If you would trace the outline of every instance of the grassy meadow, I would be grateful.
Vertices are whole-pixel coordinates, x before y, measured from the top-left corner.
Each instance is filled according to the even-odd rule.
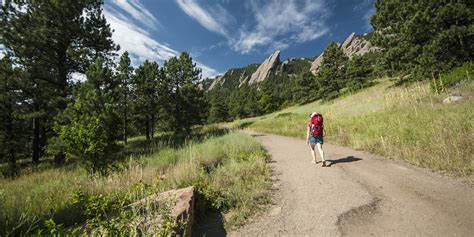
[[[330,102],[324,103],[319,101],[299,106],[294,106],[266,116],[236,121],[233,126],[247,127],[252,130],[289,136],[305,138],[305,128],[310,112],[315,111],[323,113],[325,120],[325,134],[327,142],[346,146],[382,155],[394,159],[403,160],[415,165],[439,171],[474,180],[474,99],[474,84],[472,80],[461,85],[444,91],[438,94],[431,92],[429,83],[416,83],[402,87],[395,87],[393,82],[387,79],[382,79],[376,85],[354,94],[349,94]],[[443,105],[442,100],[452,94],[462,94],[462,101]]]
[[[202,215],[209,208],[229,214],[225,222],[226,228],[241,224],[263,204],[267,202],[271,172],[267,165],[268,157],[265,151],[251,136],[238,132],[220,136],[208,137],[199,142],[195,141],[186,142],[180,147],[166,146],[160,142],[160,148],[151,153],[134,156],[123,162],[120,169],[106,177],[90,177],[85,170],[78,167],[70,168],[51,168],[21,176],[15,179],[0,179],[0,236],[13,235],[30,235],[44,227],[45,220],[51,218],[56,223],[68,227],[88,220],[74,202],[75,196],[79,192],[88,197],[99,199],[106,197],[111,202],[126,204],[157,192],[194,185],[200,197],[197,201],[199,208],[198,215]]]

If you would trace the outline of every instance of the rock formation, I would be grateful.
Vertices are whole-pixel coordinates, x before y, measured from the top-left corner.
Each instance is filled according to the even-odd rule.
[[[178,232],[180,236],[192,236],[192,228],[194,221],[194,190],[192,186],[185,188],[175,190],[171,190],[166,192],[153,195],[132,204],[130,204],[128,208],[136,207],[155,206],[161,207],[167,203],[171,204],[169,212],[172,218],[177,222],[185,224],[185,226],[180,226]],[[148,219],[144,219],[142,223],[140,223],[140,227],[146,229],[150,232],[158,233],[162,225],[162,220],[161,216],[157,216],[154,218]]]
[[[275,72],[277,68],[280,63],[280,51],[278,50],[275,52],[261,64],[253,74],[248,82],[249,85],[265,80],[270,74],[270,73]]]
[[[216,87],[217,86],[222,86],[224,84],[225,80],[224,75],[220,75],[222,76],[217,76],[212,83],[208,89],[208,91],[209,91]]]
[[[373,46],[370,42],[363,37],[359,36],[354,33],[352,33],[339,47],[343,50],[344,54],[350,58],[351,58],[355,55],[363,55],[370,52],[377,51],[378,47]],[[316,75],[322,62],[323,58],[323,52],[322,54],[318,56],[312,64],[311,67],[310,71],[315,75]]]

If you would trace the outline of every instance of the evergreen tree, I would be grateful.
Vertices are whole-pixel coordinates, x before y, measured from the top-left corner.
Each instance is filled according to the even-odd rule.
[[[16,162],[18,158],[23,158],[23,156],[28,150],[26,136],[28,133],[28,123],[23,115],[27,112],[25,104],[26,97],[19,86],[21,82],[22,75],[18,68],[14,70],[11,60],[7,57],[0,60],[0,157],[2,162],[8,162],[9,166],[9,173],[14,176],[17,172],[17,166]]]
[[[422,79],[434,77],[437,73],[472,59],[474,55],[474,38],[472,34],[474,19],[474,5],[472,1],[463,0],[459,1],[411,1],[389,0],[376,0],[375,5],[376,11],[372,19],[372,24],[376,31],[371,41],[384,49],[382,64],[390,74],[410,75],[411,79]]]
[[[339,96],[339,92],[343,87],[344,85],[346,65],[348,60],[341,48],[334,42],[331,42],[324,52],[324,57],[317,75],[318,98],[321,98],[325,100],[329,100],[335,98]]]
[[[122,118],[123,122],[123,140],[126,145],[127,143],[129,131],[129,124],[130,110],[131,110],[129,101],[131,92],[132,80],[133,67],[131,65],[131,61],[128,52],[124,52],[121,57],[118,65],[117,70],[118,90],[118,99],[120,114]]]
[[[159,106],[158,88],[160,79],[163,75],[157,63],[146,60],[143,64],[136,69],[133,77],[134,89],[133,105],[134,109],[135,119],[138,123],[138,126],[142,127],[147,141],[150,142],[153,137],[154,133],[156,119],[156,115],[159,110],[158,106]]]
[[[75,72],[83,73],[90,63],[98,56],[106,58],[112,54],[118,48],[111,40],[112,32],[102,13],[101,1],[86,0],[78,1],[31,1],[25,2],[17,1],[12,5],[10,0],[5,2],[2,8],[1,22],[2,28],[0,40],[16,64],[24,67],[29,79],[29,85],[24,86],[30,97],[32,109],[30,114],[33,121],[32,154],[32,161],[38,162],[47,138],[54,136],[51,129],[53,118],[57,113],[65,109],[71,92],[70,76]]]
[[[105,66],[102,60],[98,58],[95,63],[90,66],[86,74],[87,78],[86,82],[78,86],[74,93],[76,100],[60,115],[63,119],[63,124],[57,124],[55,129],[59,137],[65,148],[66,154],[70,157],[76,157],[80,159],[91,173],[95,173],[106,174],[111,161],[116,156],[117,148],[117,142],[120,138],[120,119],[117,112],[117,102],[113,94],[117,89],[113,79],[112,72]]]
[[[244,101],[246,100],[244,92],[246,90],[248,90],[248,85],[244,84],[243,86],[233,91],[228,98],[228,110],[231,117],[235,119],[244,118]]]
[[[256,86],[252,86],[248,87],[242,87],[245,88],[244,93],[243,92],[244,100],[241,102],[243,103],[244,117],[253,117],[257,116],[261,114],[260,109],[259,103],[260,97],[259,99],[258,91]]]
[[[187,53],[183,53],[178,57],[172,57],[165,63],[164,68],[165,76],[170,84],[171,85],[169,109],[169,125],[173,131],[179,134],[189,134],[192,126],[197,124],[201,124],[205,121],[208,106],[203,91],[198,88],[198,83],[201,78],[201,69],[197,68],[191,57]]]
[[[349,62],[347,68],[345,77],[347,81],[345,85],[349,90],[353,92],[360,89],[370,85],[370,80],[371,74],[373,70],[373,65],[372,65],[369,57],[365,56],[354,55]]]
[[[210,105],[208,121],[210,123],[214,123],[226,121],[228,120],[228,112],[225,97],[220,91],[216,90],[215,92],[211,92],[210,99]]]
[[[302,72],[296,77],[293,96],[293,100],[296,102],[301,103],[307,103],[314,100],[318,97],[318,89],[316,85],[316,78],[309,70],[307,71]]]

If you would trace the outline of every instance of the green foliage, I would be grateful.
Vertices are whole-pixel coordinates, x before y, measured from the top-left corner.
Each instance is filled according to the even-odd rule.
[[[18,84],[18,92],[25,98],[23,104],[28,108],[28,112],[24,112],[24,119],[29,121],[34,126],[28,126],[31,135],[25,143],[30,143],[32,161],[37,164],[44,153],[44,147],[47,143],[47,139],[56,136],[52,129],[55,116],[64,110],[71,96],[71,74],[75,72],[83,73],[98,55],[107,60],[118,48],[111,40],[112,32],[102,12],[101,1],[82,0],[73,2],[63,1],[4,1],[0,22],[2,26],[0,41],[15,64],[22,69],[24,74],[23,78]]]
[[[7,176],[13,176],[17,174],[17,159],[26,157],[28,150],[27,144],[28,142],[28,122],[25,117],[28,108],[24,105],[25,95],[20,91],[21,73],[18,69],[14,69],[11,60],[7,57],[0,60],[0,158],[0,162],[8,162],[8,168],[1,173]]]
[[[131,65],[131,61],[128,52],[124,52],[121,57],[119,63],[117,67],[117,73],[116,78],[118,86],[117,91],[118,109],[122,119],[123,123],[123,132],[122,136],[125,144],[127,144],[128,140],[129,130],[129,123],[131,111],[131,107],[129,101],[131,97],[132,87],[131,89],[133,83],[132,78],[133,68]]]
[[[316,83],[318,89],[317,93],[319,98],[326,100],[330,100],[335,98],[340,95],[340,90],[344,87],[345,83],[346,76],[345,74],[348,61],[347,57],[339,46],[335,42],[331,42],[324,52],[324,57],[316,77],[317,82]]]
[[[432,90],[437,93],[445,92],[451,87],[464,82],[468,83],[469,81],[473,80],[474,66],[474,62],[467,62],[461,66],[454,68],[450,71],[446,73],[441,74],[439,78],[434,78],[431,82],[430,86]]]
[[[139,208],[122,208],[152,194],[174,188],[183,187],[199,182],[204,187],[214,190],[229,201],[222,201],[223,209],[233,213],[233,217],[226,225],[231,226],[241,224],[256,211],[260,205],[268,202],[268,192],[270,185],[270,170],[266,163],[267,156],[256,140],[246,134],[234,133],[219,137],[211,137],[215,128],[205,128],[192,134],[196,141],[188,141],[184,147],[175,149],[167,148],[154,153],[134,157],[125,164],[125,168],[110,174],[106,177],[98,176],[89,177],[85,171],[74,167],[50,169],[22,176],[12,180],[0,179],[0,235],[32,235],[39,229],[43,235],[50,235],[51,230],[63,237],[72,233],[84,234],[84,230],[90,231],[91,235],[118,235],[123,232],[127,235],[146,235],[157,234],[154,230],[141,228],[140,224],[145,219],[153,219],[159,214],[166,216],[168,203],[149,204]],[[173,233],[181,229],[183,221],[170,220],[161,223],[168,229],[162,233]],[[205,207],[209,209],[217,196],[209,195]],[[55,223],[46,229],[44,222],[52,218]],[[142,137],[131,139],[129,145],[136,139],[146,140]],[[195,135],[199,133],[210,133],[206,135]],[[197,212],[197,216],[205,214]],[[204,167],[208,167],[206,172]]]
[[[349,91],[354,92],[365,87],[370,86],[372,82],[370,80],[372,75],[374,62],[371,61],[370,55],[366,55],[362,56],[354,55],[349,62],[347,68],[345,78],[346,76],[346,82],[345,86]]]
[[[169,83],[169,98],[166,109],[169,114],[169,118],[168,123],[172,131],[178,134],[189,134],[192,126],[195,125],[204,123],[207,116],[207,110],[208,106],[203,91],[198,88],[198,83],[201,78],[201,69],[199,69],[187,53],[183,53],[178,57],[173,57],[165,62],[164,69],[165,76]]]
[[[157,106],[167,100],[163,97],[167,94],[164,90],[166,88],[165,81],[163,77],[163,72],[159,67],[157,63],[146,60],[144,63],[137,68],[133,77],[133,90],[132,103],[134,119],[140,127],[144,128],[144,133],[148,141],[152,140],[155,130],[155,123],[157,119],[157,113],[162,112],[161,107]]]
[[[293,99],[295,102],[302,103],[307,103],[314,100],[318,98],[319,95],[317,89],[317,82],[315,77],[309,70],[303,72],[298,75],[295,81],[295,86],[293,95]]]
[[[76,88],[75,95],[76,99],[74,103],[66,109],[62,115],[63,121],[57,124],[55,129],[64,145],[68,156],[80,158],[91,173],[97,173],[106,174],[110,165],[110,160],[112,160],[117,150],[117,146],[116,142],[120,137],[120,120],[117,114],[116,101],[113,95],[116,89],[116,85],[113,82],[110,70],[104,66],[101,60],[97,59],[95,64],[92,65],[87,72],[87,81]]]
[[[209,105],[210,103],[208,122],[211,123],[216,123],[226,121],[229,119],[229,116],[223,93],[218,90],[214,91],[210,91],[210,96]]]
[[[380,65],[383,65],[389,74],[398,75],[409,75],[403,80],[414,80],[434,78],[438,74],[473,58],[474,46],[474,39],[471,35],[474,21],[474,7],[471,1],[422,1],[410,2],[395,0],[377,0],[375,4],[376,11],[372,19],[372,24],[376,31],[371,41],[385,50]]]

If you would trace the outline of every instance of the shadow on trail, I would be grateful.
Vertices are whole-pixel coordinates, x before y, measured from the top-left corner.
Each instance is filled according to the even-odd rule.
[[[328,167],[332,167],[330,166],[340,163],[346,163],[358,161],[363,159],[352,156],[346,156],[348,157],[338,159],[336,160],[326,160],[329,162]]]

